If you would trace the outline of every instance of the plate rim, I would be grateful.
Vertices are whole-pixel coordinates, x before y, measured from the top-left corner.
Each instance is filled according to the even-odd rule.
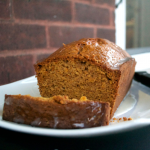
[[[86,137],[101,136],[114,134],[118,133],[122,133],[124,132],[133,130],[150,125],[150,119],[140,118],[138,119],[125,122],[121,122],[117,124],[109,126],[105,126],[89,128],[81,129],[56,129],[37,127],[33,127],[29,125],[19,124],[16,123],[3,120],[0,120],[0,127],[3,128],[18,132],[31,134],[38,135],[56,137],[71,137],[69,138],[78,137]]]

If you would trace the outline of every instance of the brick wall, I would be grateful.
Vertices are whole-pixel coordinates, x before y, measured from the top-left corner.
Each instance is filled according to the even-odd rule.
[[[114,42],[115,42],[115,29],[114,18],[115,0],[49,0],[0,0],[0,85],[9,83],[31,76],[35,74],[34,70],[33,65],[37,60],[48,56],[65,43],[66,44],[75,40],[78,40],[85,37],[91,38],[96,37],[106,38]]]

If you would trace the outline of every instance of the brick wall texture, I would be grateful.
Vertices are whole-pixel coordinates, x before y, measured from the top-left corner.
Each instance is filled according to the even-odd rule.
[[[60,47],[61,47],[63,43],[67,44],[73,41],[78,40],[82,38],[93,38],[97,37],[109,39],[111,41],[115,42],[115,27],[114,20],[115,0],[0,0],[0,85],[4,85],[33,75],[35,74],[34,70],[33,65],[37,60],[42,59],[48,56]]]

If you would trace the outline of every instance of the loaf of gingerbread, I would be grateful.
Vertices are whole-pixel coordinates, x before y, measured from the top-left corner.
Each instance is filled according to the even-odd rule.
[[[80,99],[80,97],[84,95],[89,99],[96,101],[106,102],[110,103],[111,110],[110,117],[112,117],[127,93],[130,87],[134,73],[136,64],[135,59],[131,57],[128,53],[112,42],[105,39],[97,38],[85,38],[78,41],[73,42],[69,44],[65,44],[55,52],[45,59],[36,63],[34,66],[35,67],[36,75],[38,81],[39,89],[41,96],[46,98],[51,97],[55,95],[66,95],[70,98]]]

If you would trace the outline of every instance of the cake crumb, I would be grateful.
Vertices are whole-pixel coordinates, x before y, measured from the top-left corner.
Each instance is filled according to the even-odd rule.
[[[111,123],[119,123],[125,121],[130,121],[134,119],[131,117],[127,118],[127,117],[118,118],[120,117],[116,118],[115,117],[111,119],[110,122]]]
[[[123,117],[123,120],[125,121],[129,120],[125,117]]]
[[[132,120],[134,119],[130,117],[129,119],[128,117],[128,120]]]
[[[82,101],[86,101],[87,99],[87,97],[85,96],[83,96],[79,99]]]
[[[117,118],[113,118],[113,120],[117,120]]]

